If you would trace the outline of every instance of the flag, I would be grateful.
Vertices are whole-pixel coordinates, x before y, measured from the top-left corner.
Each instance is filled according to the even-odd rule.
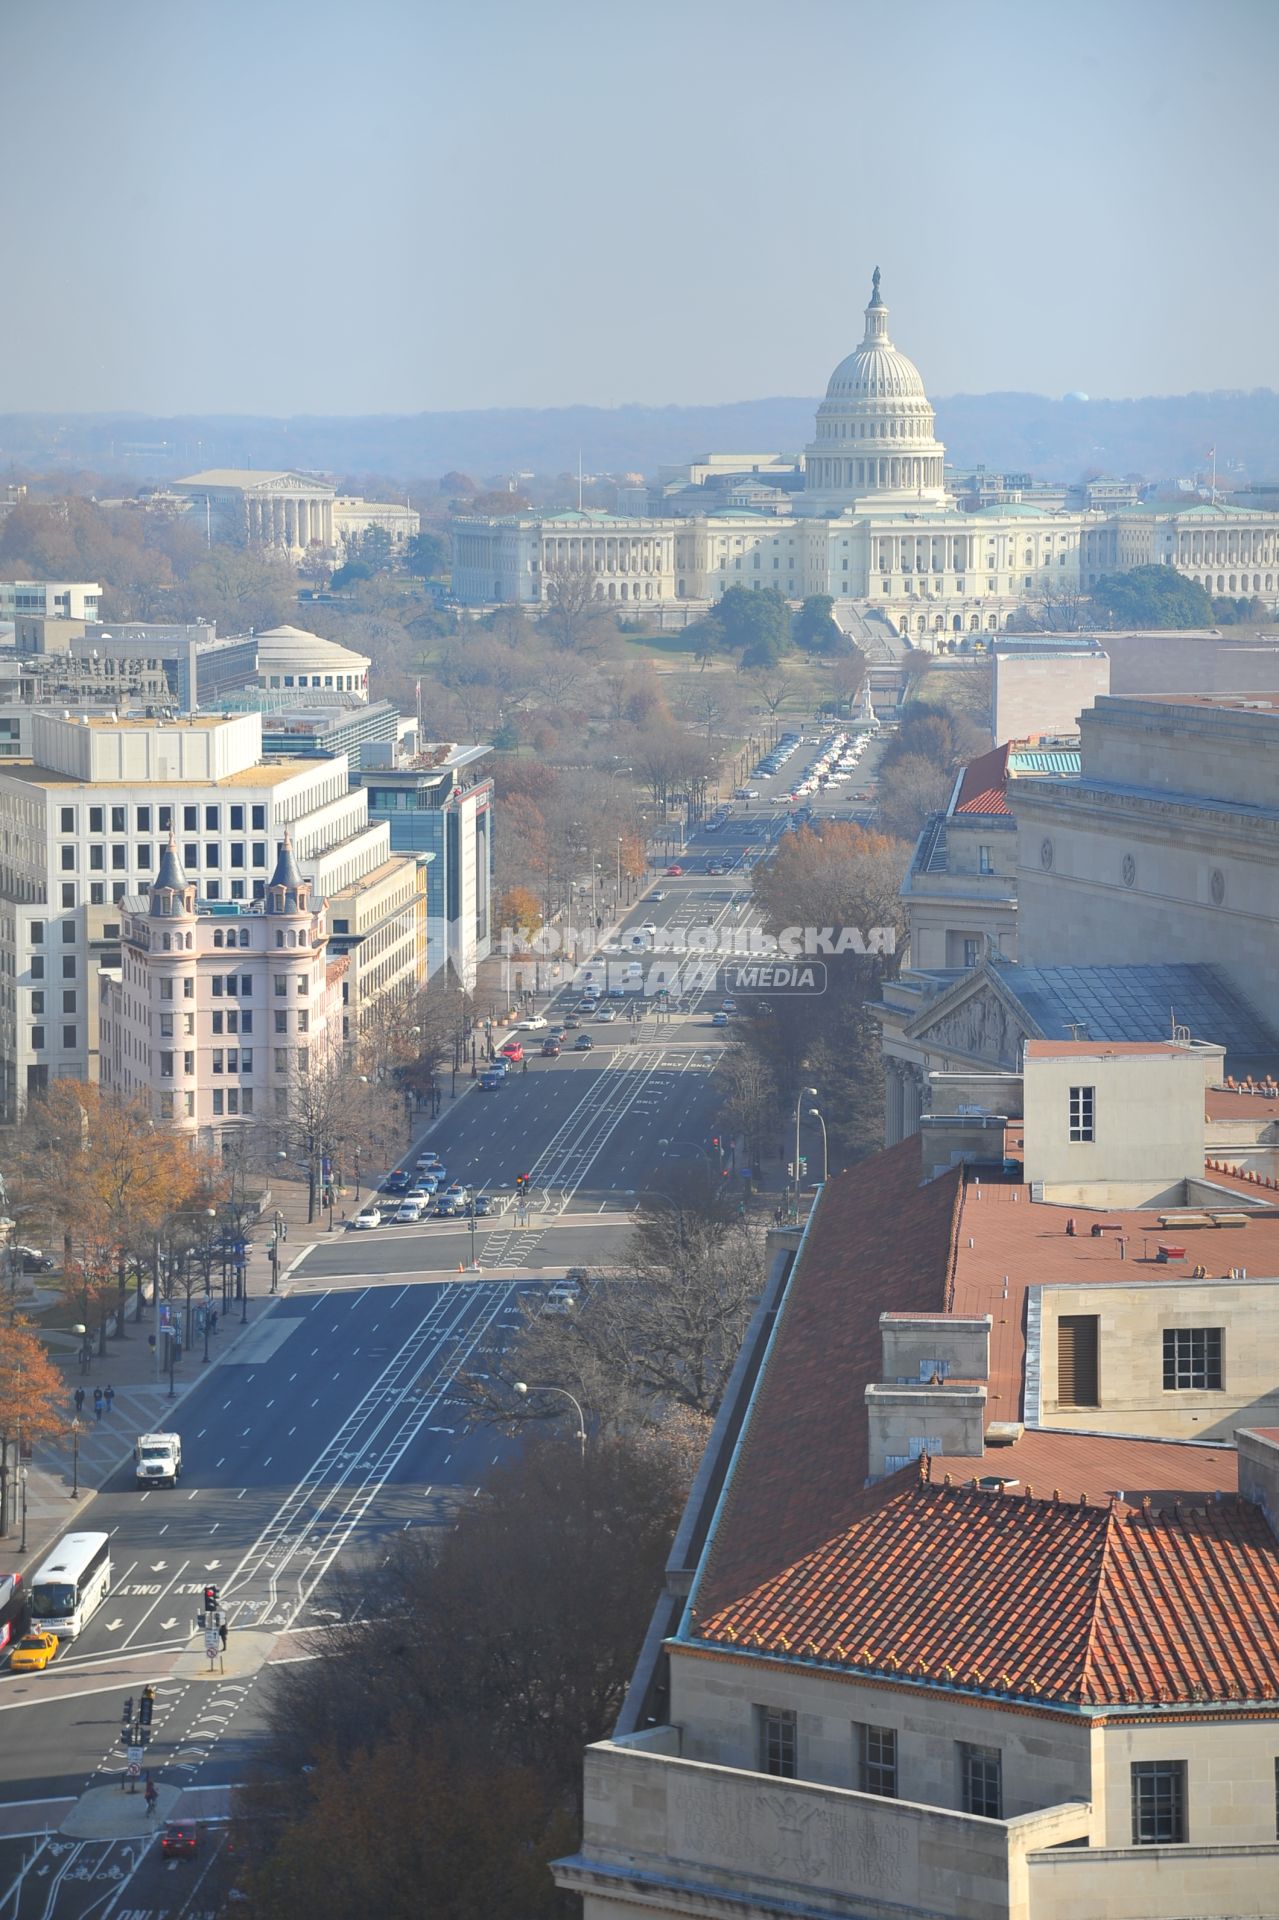
[[[1215,446],[1213,448],[1209,449],[1205,457],[1207,460],[1215,460],[1216,456],[1216,450]]]

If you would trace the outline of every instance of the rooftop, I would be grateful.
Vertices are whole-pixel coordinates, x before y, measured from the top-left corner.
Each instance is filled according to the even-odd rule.
[[[1188,1028],[1192,1038],[1225,1046],[1232,1072],[1267,1070],[1279,1061],[1279,1037],[1214,966],[1188,963],[1111,966],[1026,967],[1009,961],[989,962],[992,977],[1017,1001],[1044,1039],[1062,1041],[1082,1037],[1076,1029],[1086,1026],[1089,1042],[1145,1042],[1171,1035],[1172,1023]]]
[[[1235,1498],[1188,1510],[1038,1499],[936,1482],[912,1467],[851,1500],[847,1526],[783,1572],[699,1620],[694,1638],[976,1691],[1082,1707],[1279,1699],[1279,1545],[1256,1508]]]

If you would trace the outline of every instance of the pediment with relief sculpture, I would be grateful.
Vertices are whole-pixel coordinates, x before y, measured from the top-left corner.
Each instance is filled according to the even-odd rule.
[[[1036,1037],[1030,1022],[1020,1019],[1004,999],[985,981],[964,996],[939,1008],[925,1009],[906,1029],[907,1037],[928,1051],[960,1055],[967,1059],[1016,1071],[1020,1069],[1023,1040]]]

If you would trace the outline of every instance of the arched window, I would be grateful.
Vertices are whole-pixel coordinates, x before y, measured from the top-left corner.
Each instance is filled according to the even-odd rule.
[[[170,934],[166,933],[163,937],[163,949],[170,952],[172,943]]]
[[[276,944],[277,948],[283,948],[284,944],[284,934],[282,930],[276,930]]]
[[[223,933],[221,929],[215,929],[213,936],[213,946],[219,949],[223,947]]]
[[[247,948],[249,945],[249,932],[247,928],[242,928],[239,932],[239,941],[238,943],[241,948]]]

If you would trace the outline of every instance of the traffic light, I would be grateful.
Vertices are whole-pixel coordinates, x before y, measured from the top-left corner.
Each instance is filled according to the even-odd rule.
[[[799,1161],[800,1179],[807,1177],[808,1165],[807,1156],[801,1156]]]
[[[146,1729],[151,1725],[153,1715],[154,1693],[149,1689],[142,1693],[139,1704],[139,1724],[141,1728]]]
[[[206,1585],[203,1590],[204,1612],[209,1613],[215,1613],[218,1608],[218,1588],[214,1585]]]
[[[721,1149],[721,1141],[719,1136],[713,1136],[711,1142],[712,1147],[718,1151]]]
[[[134,1701],[132,1695],[125,1700],[122,1709],[122,1725],[127,1726],[132,1722]]]

